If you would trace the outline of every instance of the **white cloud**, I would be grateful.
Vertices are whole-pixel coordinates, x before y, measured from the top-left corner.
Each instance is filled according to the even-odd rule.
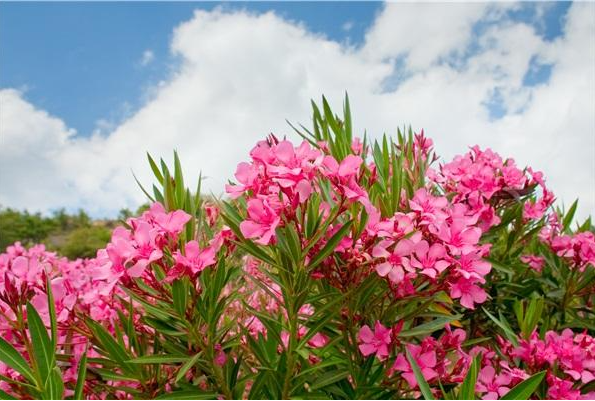
[[[146,66],[153,62],[155,57],[154,53],[152,50],[148,49],[144,51],[140,60],[140,65],[142,66]]]
[[[544,171],[552,188],[567,205],[580,195],[582,217],[595,210],[595,87],[594,4],[573,4],[565,24],[564,35],[553,42],[545,42],[529,24],[501,20],[503,8],[515,5],[399,4],[387,4],[367,34],[362,48],[355,48],[309,33],[304,26],[291,23],[271,13],[256,15],[243,12],[197,11],[191,20],[175,28],[171,48],[183,61],[171,80],[160,84],[143,107],[107,135],[96,135],[88,139],[75,136],[61,120],[33,107],[15,90],[0,90],[0,204],[44,210],[64,206],[82,206],[96,214],[116,212],[120,207],[135,205],[144,199],[129,173],[132,168],[143,182],[151,182],[143,151],[168,158],[177,147],[189,178],[196,178],[200,170],[209,177],[204,186],[218,194],[256,141],[271,132],[294,137],[284,119],[309,124],[309,98],[318,99],[323,92],[338,108],[346,89],[351,96],[355,127],[376,136],[410,123],[416,129],[424,128],[436,143],[437,151],[447,159],[476,143]],[[521,83],[533,56],[553,64],[550,83],[526,88]],[[485,104],[497,87],[506,116],[493,121]],[[476,51],[469,54],[468,45],[473,42],[473,27],[480,21],[494,21],[475,42]],[[405,77],[395,89],[383,86],[396,72]],[[398,57],[405,61],[403,65],[395,64]]]

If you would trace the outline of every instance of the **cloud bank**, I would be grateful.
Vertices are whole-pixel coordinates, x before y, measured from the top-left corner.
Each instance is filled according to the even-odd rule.
[[[191,19],[175,28],[170,49],[182,62],[170,79],[155,86],[144,106],[109,133],[81,137],[57,116],[53,116],[27,102],[24,93],[10,88],[0,90],[0,205],[46,211],[61,207],[85,209],[97,216],[115,214],[123,207],[135,207],[145,199],[132,178],[132,169],[143,183],[150,184],[151,178],[144,151],[169,160],[173,149],[178,149],[188,178],[195,179],[202,170],[205,189],[221,195],[223,186],[257,140],[272,132],[279,136],[294,137],[284,118],[310,125],[309,100],[324,93],[337,108],[348,90],[354,115],[354,128],[375,137],[409,124],[416,130],[422,129],[434,139],[437,152],[447,160],[475,143],[543,171],[558,198],[567,205],[580,196],[582,217],[595,211],[595,3],[573,3],[563,23],[563,35],[550,42],[537,33],[535,25],[508,18],[508,12],[518,4],[387,4],[374,21],[360,46],[335,42],[271,13],[253,14],[243,11],[196,11]],[[542,64],[552,69],[548,81],[527,86],[526,75]]]

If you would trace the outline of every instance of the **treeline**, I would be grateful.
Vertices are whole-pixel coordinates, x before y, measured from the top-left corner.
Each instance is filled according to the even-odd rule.
[[[98,249],[105,247],[111,236],[112,229],[123,220],[140,213],[147,207],[143,205],[135,213],[126,208],[121,210],[117,219],[93,219],[84,211],[80,209],[77,213],[69,214],[63,209],[55,211],[49,216],[45,216],[40,213],[32,213],[9,208],[0,207],[0,253],[5,251],[6,247],[18,241],[27,246],[39,243],[45,244],[48,250],[56,251],[60,254],[71,259],[93,257]]]

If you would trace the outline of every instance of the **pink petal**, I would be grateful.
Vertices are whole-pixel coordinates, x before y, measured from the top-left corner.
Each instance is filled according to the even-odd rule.
[[[392,266],[389,262],[385,262],[376,266],[376,270],[379,276],[384,277],[392,270]]]
[[[365,344],[360,344],[359,347],[360,352],[365,356],[367,356],[376,353],[377,349],[376,347],[368,343],[363,343]]]
[[[374,339],[374,334],[368,325],[363,325],[358,334],[358,339],[363,342],[369,343],[373,341]]]
[[[245,238],[254,238],[260,236],[263,232],[264,231],[261,225],[250,220],[247,220],[240,223],[240,230]]]
[[[341,163],[338,170],[338,175],[341,177],[348,177],[357,174],[359,168],[363,161],[361,157],[353,155],[348,155]]]

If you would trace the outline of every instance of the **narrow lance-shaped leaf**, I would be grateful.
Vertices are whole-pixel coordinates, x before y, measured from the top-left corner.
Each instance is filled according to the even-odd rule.
[[[434,400],[434,398],[430,388],[421,371],[416,361],[412,356],[406,347],[406,355],[412,369],[420,390],[426,400]]]
[[[36,380],[34,375],[31,369],[26,361],[16,349],[9,343],[0,336],[0,361],[4,363],[16,371],[24,376],[31,384],[35,384]]]
[[[87,369],[87,355],[88,347],[86,347],[84,352],[79,362],[77,380],[73,398],[76,400],[83,400],[84,383],[85,384]]]
[[[344,238],[351,227],[352,223],[351,220],[343,224],[343,225],[327,242],[321,250],[313,257],[308,266],[310,270],[315,267],[331,254],[342,239]]]
[[[461,386],[458,399],[461,400],[471,400],[476,399],[475,394],[475,387],[479,371],[481,364],[482,355],[478,354],[473,360],[473,361]]]
[[[518,384],[514,387],[500,399],[504,400],[527,400],[535,391],[545,376],[546,371],[542,371],[530,377],[522,382]]]
[[[43,388],[55,364],[55,356],[51,341],[48,335],[47,330],[43,322],[36,309],[29,303],[27,303],[27,319],[36,366],[39,370],[39,374],[41,381],[41,385]]]

